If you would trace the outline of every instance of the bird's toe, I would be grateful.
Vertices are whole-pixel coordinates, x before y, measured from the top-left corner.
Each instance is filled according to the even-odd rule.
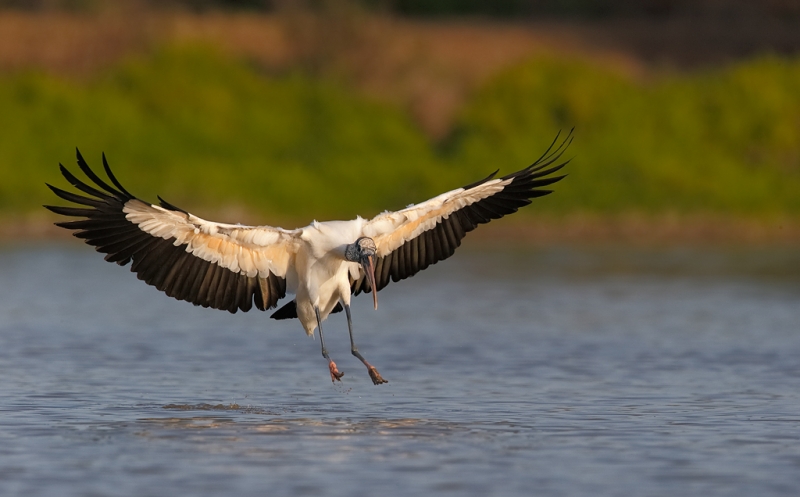
[[[388,380],[383,379],[382,377],[375,367],[370,367],[368,370],[370,376],[374,384],[377,385],[385,383],[388,383]]]
[[[344,373],[339,371],[336,365],[333,361],[330,361],[329,366],[332,382],[339,381],[341,381],[341,377],[345,374]]]

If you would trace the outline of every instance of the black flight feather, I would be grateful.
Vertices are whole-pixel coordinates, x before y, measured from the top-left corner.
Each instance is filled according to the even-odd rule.
[[[62,174],[69,183],[87,196],[79,195],[47,184],[57,197],[80,207],[66,206],[44,206],[58,215],[82,218],[77,220],[56,222],[55,225],[74,231],[74,235],[104,254],[107,261],[123,265],[131,263],[131,269],[140,279],[173,297],[205,307],[211,307],[232,312],[251,310],[255,298],[256,307],[262,310],[276,307],[278,300],[285,296],[286,280],[269,273],[267,278],[251,277],[239,272],[234,272],[186,252],[186,245],[174,245],[175,238],[165,239],[152,236],[128,220],[123,210],[126,203],[137,198],[125,189],[113,174],[103,153],[102,159],[104,170],[113,187],[94,172],[87,164],[80,152],[76,149],[77,164],[89,181],[79,179],[63,166],[59,165]],[[158,197],[162,207],[173,211],[186,212]],[[257,280],[264,280],[264,284],[259,284]]]

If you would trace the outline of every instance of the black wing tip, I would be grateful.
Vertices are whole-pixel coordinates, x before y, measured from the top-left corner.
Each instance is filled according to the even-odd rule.
[[[61,163],[59,163],[59,169],[62,175],[71,185],[88,194],[101,199],[110,200],[113,198],[123,203],[136,197],[126,190],[113,175],[109,166],[104,151],[102,154],[102,161],[106,174],[116,189],[107,183],[94,172],[85,160],[77,145],[75,149],[77,165],[89,180],[81,180],[66,167]],[[55,192],[54,187],[46,183],[49,188]]]
[[[59,196],[62,196],[63,193],[69,193],[62,189],[54,186],[46,182],[45,181],[45,185],[54,193]]]
[[[532,184],[532,192],[538,191],[539,188],[546,186],[552,185],[560,181],[566,177],[566,173],[558,176],[552,176],[535,180]]]
[[[117,188],[125,195],[130,199],[137,198],[126,190],[117,179],[111,170],[104,152],[102,152],[102,161],[105,173],[114,185]]]
[[[532,170],[525,170],[525,177],[532,180],[536,181],[540,181],[559,171],[569,164],[571,159],[559,164],[558,164],[545,170],[536,169]]]
[[[571,162],[574,157],[565,160],[561,163],[549,169],[542,171],[542,170],[558,161],[571,144],[574,139],[574,127],[572,127],[568,133],[560,143],[556,145],[563,131],[559,130],[553,140],[541,156],[524,169],[508,174],[500,178],[503,180],[512,179],[525,176],[539,178],[554,173]],[[476,187],[494,178],[499,173],[498,169],[483,179],[462,187],[465,190]],[[537,174],[532,176],[532,172]]]
[[[468,190],[475,187],[479,186],[484,183],[491,180],[492,179],[498,174],[499,170],[500,169],[497,169],[486,177],[482,179],[469,184],[462,187],[463,190]]]
[[[88,170],[89,168],[90,174],[86,175],[89,176],[91,180],[91,169],[88,165],[80,151],[77,145],[75,149],[76,153],[76,162],[79,167],[82,171],[86,172],[87,168]]]
[[[574,126],[560,143],[556,146],[561,133],[560,129],[557,133],[554,139],[542,155],[527,168],[529,170],[535,171],[545,167],[557,161],[571,145],[574,139]],[[568,159],[564,164],[569,163]]]

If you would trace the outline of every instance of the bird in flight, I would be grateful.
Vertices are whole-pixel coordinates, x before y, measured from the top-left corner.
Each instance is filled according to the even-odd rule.
[[[388,382],[360,353],[354,341],[350,306],[351,296],[371,292],[377,310],[377,292],[389,284],[407,278],[452,255],[465,235],[480,225],[512,213],[552,190],[542,189],[565,177],[554,174],[570,161],[558,162],[572,140],[571,132],[558,144],[558,135],[542,156],[529,167],[496,179],[494,173],[481,180],[395,212],[386,211],[369,220],[359,217],[349,221],[316,222],[294,231],[270,226],[247,226],[206,221],[159,198],[159,205],[147,203],[130,194],[114,176],[103,153],[102,163],[110,185],[89,167],[77,149],[77,165],[92,184],[79,179],[61,164],[59,169],[68,182],[85,196],[46,184],[59,197],[78,206],[44,206],[52,212],[80,219],[55,223],[105,254],[105,260],[123,266],[129,264],[139,279],[176,299],[230,312],[273,309],[288,291],[296,296],[270,316],[274,319],[298,319],[310,337],[318,327],[323,357],[327,360],[332,381],[339,381],[343,375],[327,352],[321,324],[330,314],[345,310],[352,352],[366,367],[374,385]]]

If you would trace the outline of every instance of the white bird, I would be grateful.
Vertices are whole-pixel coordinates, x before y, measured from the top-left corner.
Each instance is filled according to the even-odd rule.
[[[272,309],[289,290],[296,297],[270,316],[275,319],[298,318],[309,336],[318,327],[323,356],[328,362],[332,382],[343,376],[326,350],[321,324],[332,312],[346,311],[352,353],[366,366],[374,385],[387,382],[357,350],[353,337],[350,307],[351,295],[371,292],[377,310],[377,292],[391,281],[400,281],[452,255],[464,236],[476,226],[515,212],[535,198],[552,192],[541,188],[554,183],[565,177],[552,175],[570,161],[555,164],[572,141],[571,133],[555,148],[558,136],[544,154],[528,168],[495,179],[496,172],[482,180],[395,212],[385,212],[369,220],[359,217],[350,221],[313,222],[304,228],[289,230],[268,226],[249,226],[208,222],[160,199],[160,205],[148,204],[129,193],[114,176],[103,153],[103,166],[112,186],[94,174],[77,150],[77,165],[95,186],[82,182],[60,164],[60,171],[70,184],[89,196],[78,195],[46,184],[58,197],[83,207],[44,206],[55,213],[84,219],[56,223],[106,255],[104,260],[124,266],[129,263],[138,278],[177,299],[230,312]]]

